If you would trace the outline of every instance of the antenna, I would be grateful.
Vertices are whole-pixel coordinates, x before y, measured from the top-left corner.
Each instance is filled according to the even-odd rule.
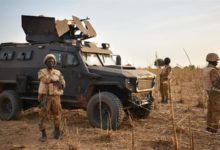
[[[189,56],[184,48],[183,47],[184,52],[187,57],[188,60],[190,64],[191,67],[192,65],[191,61],[189,57]]]
[[[159,68],[160,68],[159,64],[158,59],[157,51],[155,51],[155,55],[156,67]]]

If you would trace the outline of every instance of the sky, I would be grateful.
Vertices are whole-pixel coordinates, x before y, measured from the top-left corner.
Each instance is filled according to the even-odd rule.
[[[154,65],[155,55],[159,58],[171,57],[171,66],[188,66],[190,64],[184,52],[184,48],[189,56],[192,65],[203,67],[207,64],[205,58],[208,53],[213,52],[220,55],[220,0],[134,0],[0,0],[0,43],[9,42],[14,42],[25,43],[25,35],[21,26],[21,15],[33,15],[37,16],[42,15],[59,19],[71,19],[72,15],[81,18],[89,17],[91,23],[96,31],[97,36],[90,40],[100,45],[108,42],[113,53],[121,55],[123,64],[131,64],[137,67],[146,67]]]

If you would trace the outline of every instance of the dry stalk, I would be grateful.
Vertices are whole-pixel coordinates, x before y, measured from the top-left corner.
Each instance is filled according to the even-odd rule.
[[[101,103],[100,90],[99,91],[99,104],[100,116],[100,126],[102,130],[102,116],[101,107]]]
[[[66,134],[67,132],[67,126],[66,128],[67,123],[67,119],[66,118],[62,118],[61,121],[60,128],[62,135]]]
[[[194,150],[195,149],[194,144],[194,135],[191,128],[191,116],[189,116],[189,130],[190,140],[190,144],[191,150]]]
[[[131,136],[131,149],[134,150],[134,126],[133,121],[131,117],[130,111],[128,109],[128,114],[130,125],[132,126],[132,130],[130,131],[132,131]]]
[[[171,117],[173,128],[174,136],[175,146],[175,150],[179,150],[178,140],[176,131],[176,127],[174,119],[174,113],[173,106],[173,102],[170,94],[170,107]],[[169,88],[169,94],[170,92],[170,86]]]
[[[184,117],[176,123],[178,125],[179,124],[187,118],[188,118],[189,115],[187,115]]]
[[[179,150],[181,150],[181,146],[182,140],[183,130],[182,129],[183,127],[181,125],[180,131],[179,144]]]
[[[128,110],[127,109],[129,120],[129,122],[133,129],[134,126],[133,122],[130,111]]]
[[[191,137],[192,135],[192,150],[195,150],[194,139],[194,134],[193,131]]]
[[[178,125],[186,119],[187,119],[189,115],[185,116],[176,123],[176,125]],[[164,134],[166,132],[168,132],[166,131],[170,128],[167,128],[160,133]],[[170,124],[170,122],[165,125],[168,126],[174,123],[171,122]],[[177,133],[177,128],[176,131]]]
[[[112,123],[110,114],[108,114],[108,117],[107,122],[108,120],[107,125],[107,136],[109,136],[110,138],[111,134],[110,132],[112,129]]]
[[[191,131],[191,116],[188,117],[189,120],[188,121],[189,125],[188,125],[189,139],[190,146],[192,149],[192,144]]]
[[[132,132],[131,139],[132,145],[131,149],[134,150],[134,128],[132,128]]]
[[[79,131],[78,131],[78,128],[76,128],[76,140],[75,141],[72,141],[71,140],[68,142],[68,148],[69,150],[78,150],[80,146],[80,141],[79,141]],[[71,138],[70,139],[71,139]]]

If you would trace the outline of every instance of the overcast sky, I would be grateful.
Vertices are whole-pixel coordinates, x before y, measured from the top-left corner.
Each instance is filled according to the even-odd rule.
[[[97,32],[97,36],[92,41],[99,43],[110,43],[111,49],[114,53],[121,55],[124,64],[130,63],[138,67],[142,67],[153,66],[156,51],[159,58],[163,58],[169,56],[172,60],[171,65],[174,66],[178,65],[183,66],[189,65],[189,62],[183,50],[184,49],[187,51],[192,63],[197,66],[206,66],[205,58],[207,53],[212,52],[217,52],[220,56],[220,0],[135,0],[0,0],[0,43],[7,42],[25,42],[25,35],[21,27],[21,15],[41,15],[63,19],[65,18],[70,19],[72,15],[82,18],[89,17],[91,23]]]

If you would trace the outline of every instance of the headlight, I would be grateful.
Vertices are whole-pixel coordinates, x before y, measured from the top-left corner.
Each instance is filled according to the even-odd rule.
[[[125,84],[126,88],[127,88],[131,91],[135,91],[136,87],[136,81],[134,79],[128,78],[126,79],[125,80]]]
[[[156,86],[156,79],[154,78],[152,82],[152,87]]]

